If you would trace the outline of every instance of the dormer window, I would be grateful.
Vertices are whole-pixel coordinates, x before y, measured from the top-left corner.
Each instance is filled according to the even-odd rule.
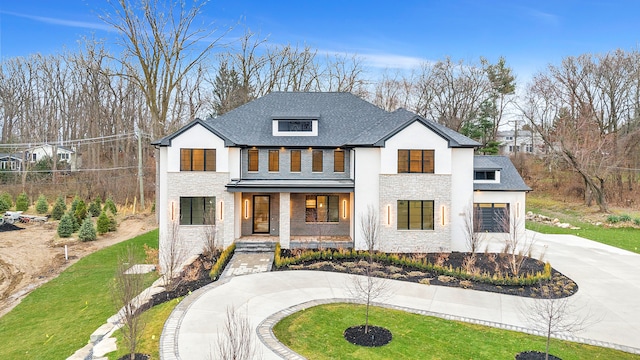
[[[474,180],[496,180],[496,171],[494,170],[483,170],[481,171],[475,171],[474,176]]]
[[[305,115],[297,116],[284,115],[280,116],[276,116],[272,117],[272,136],[318,136],[318,123],[319,115]]]
[[[312,132],[312,120],[278,120],[278,132]]]

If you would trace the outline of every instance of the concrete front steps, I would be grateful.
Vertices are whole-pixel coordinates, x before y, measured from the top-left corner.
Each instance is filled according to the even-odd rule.
[[[265,253],[274,252],[276,246],[276,242],[264,241],[236,241],[236,246],[235,253]]]

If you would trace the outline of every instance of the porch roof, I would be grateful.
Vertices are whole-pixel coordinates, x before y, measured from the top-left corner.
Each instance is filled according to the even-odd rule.
[[[354,192],[354,181],[350,179],[329,180],[321,179],[280,179],[276,180],[252,179],[243,179],[241,180],[233,180],[226,185],[227,191],[232,192],[273,192],[296,193],[322,192],[343,193]]]

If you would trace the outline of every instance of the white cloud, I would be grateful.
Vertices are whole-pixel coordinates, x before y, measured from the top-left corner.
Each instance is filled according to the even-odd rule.
[[[28,19],[39,22],[44,23],[63,26],[68,27],[72,27],[92,29],[101,30],[113,30],[109,25],[98,22],[88,22],[71,20],[38,16],[9,12],[1,12],[1,13],[14,16]]]

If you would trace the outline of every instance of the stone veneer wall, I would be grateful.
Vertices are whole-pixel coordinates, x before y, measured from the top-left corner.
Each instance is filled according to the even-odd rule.
[[[436,174],[393,174],[393,175],[379,175],[380,192],[379,215],[381,220],[380,237],[380,247],[382,251],[393,252],[446,252],[451,251],[451,226],[450,222],[451,192],[456,190],[451,188],[451,176]],[[397,200],[434,200],[434,230],[397,230],[397,204]],[[442,225],[442,205],[445,205],[445,226]],[[391,209],[390,223],[388,226],[388,205]]]
[[[221,246],[225,247],[230,245],[234,240],[234,197],[232,193],[227,192],[225,186],[230,180],[230,173],[208,172],[171,172],[167,174],[168,178],[168,220],[167,229],[161,229],[160,236],[160,253],[163,254],[168,244],[168,234],[171,234],[171,204],[174,203],[175,221],[179,222],[180,206],[180,197],[207,197],[216,196],[216,221],[217,235],[216,239]],[[201,253],[204,245],[204,238],[205,226],[191,225],[179,225],[180,250],[185,252],[180,254],[187,257]],[[220,201],[223,203],[222,220],[220,220]]]

